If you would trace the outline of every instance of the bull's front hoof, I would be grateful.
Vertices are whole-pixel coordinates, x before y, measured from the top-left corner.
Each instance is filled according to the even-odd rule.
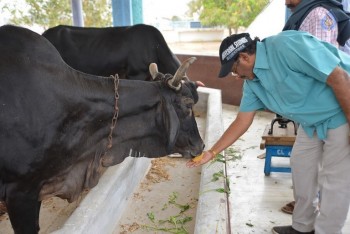
[[[0,216],[6,213],[7,213],[7,209],[5,203],[2,201],[0,201]]]

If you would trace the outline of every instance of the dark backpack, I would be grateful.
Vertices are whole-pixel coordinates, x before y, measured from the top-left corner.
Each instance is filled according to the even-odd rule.
[[[344,10],[342,5],[339,0],[303,0],[296,8],[294,12],[290,17],[284,26],[283,31],[288,30],[298,30],[301,24],[306,17],[309,13],[313,9],[320,6],[326,8],[333,15],[336,20],[338,24],[338,34],[337,41],[339,45],[344,46],[346,42],[350,37],[350,13]]]

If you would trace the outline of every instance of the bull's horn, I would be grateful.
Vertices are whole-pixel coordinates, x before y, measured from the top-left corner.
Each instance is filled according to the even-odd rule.
[[[168,83],[170,86],[171,87],[175,89],[175,90],[179,90],[181,87],[181,81],[185,76],[186,78],[186,72],[190,65],[191,64],[196,60],[196,57],[191,57],[187,59],[186,59],[177,70],[173,78],[168,81]]]
[[[157,76],[158,72],[158,68],[156,63],[151,63],[149,66],[149,71],[152,77],[152,79],[155,79]]]

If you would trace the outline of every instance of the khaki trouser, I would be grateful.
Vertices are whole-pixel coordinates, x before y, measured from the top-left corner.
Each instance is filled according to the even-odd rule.
[[[293,213],[293,228],[302,232],[308,232],[314,229],[316,234],[340,234],[347,217],[350,201],[350,155],[349,132],[349,125],[345,124],[337,128],[328,130],[326,140],[319,140],[315,134],[310,140],[300,125],[297,136],[291,155],[291,161],[292,175],[294,190],[294,196],[296,203]],[[313,202],[319,193],[321,195],[319,212],[316,212]]]

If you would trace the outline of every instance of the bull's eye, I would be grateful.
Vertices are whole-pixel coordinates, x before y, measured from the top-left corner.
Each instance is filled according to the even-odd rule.
[[[193,105],[192,101],[191,103],[187,103],[186,106],[186,115],[188,116],[192,116],[192,114],[193,110],[192,112]]]
[[[192,99],[188,97],[183,97],[181,100],[181,104],[180,108],[182,113],[180,114],[184,117],[189,117],[189,116],[191,117],[193,113],[192,114],[192,110],[194,103],[193,99]]]

